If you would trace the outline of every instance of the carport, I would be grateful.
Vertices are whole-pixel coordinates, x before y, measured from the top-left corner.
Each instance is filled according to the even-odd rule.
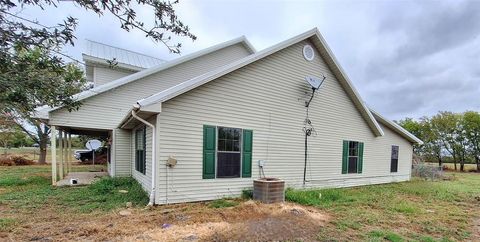
[[[106,138],[107,139],[111,139],[112,135],[112,131],[110,130],[92,129],[76,127],[62,126],[57,126],[51,125],[51,150],[52,182],[53,185],[68,185],[70,179],[78,177],[79,181],[85,184],[91,183],[96,176],[104,176],[109,174],[105,172],[72,172],[73,151],[72,150],[72,135],[86,135]],[[110,161],[109,150],[107,153],[107,160]]]

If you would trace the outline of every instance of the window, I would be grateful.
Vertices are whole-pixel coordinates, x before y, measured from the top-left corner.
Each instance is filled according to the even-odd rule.
[[[390,171],[393,172],[397,172],[398,170],[398,164],[399,150],[399,146],[392,145],[391,152],[391,167]]]
[[[362,142],[352,141],[343,141],[343,153],[342,170],[342,174],[353,173],[362,173],[363,167],[363,149],[364,145]]]
[[[217,178],[229,178],[240,177],[241,161],[241,129],[234,128],[218,127],[217,157]]]
[[[140,172],[144,174],[146,173],[146,129],[147,128],[143,127],[142,128],[138,128],[135,132],[135,169]]]
[[[350,141],[349,144],[348,164],[348,173],[357,173],[358,155],[358,142],[352,141]]]
[[[210,126],[204,125],[203,140],[203,179],[226,178],[251,177],[252,144],[253,131],[249,130],[237,128],[222,127]]]

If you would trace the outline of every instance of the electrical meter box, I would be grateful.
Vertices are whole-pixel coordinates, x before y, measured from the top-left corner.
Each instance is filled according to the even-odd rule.
[[[174,167],[177,163],[177,159],[172,156],[170,156],[167,161],[166,164],[168,167]]]

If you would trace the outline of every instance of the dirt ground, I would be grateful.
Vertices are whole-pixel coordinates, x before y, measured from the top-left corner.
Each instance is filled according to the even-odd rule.
[[[73,218],[62,215],[60,211],[51,211],[47,208],[38,214],[32,215],[32,220],[26,224],[19,225],[13,232],[0,234],[0,240],[9,240],[16,241],[20,240],[41,241],[90,240],[99,241],[107,240],[112,241],[224,241],[228,240],[271,241],[302,239],[303,240],[314,240],[323,225],[329,221],[329,215],[320,212],[314,208],[297,205],[292,203],[274,204],[263,204],[251,201],[246,201],[237,206],[228,208],[209,208],[206,203],[197,203],[163,206],[159,206],[152,209],[122,209],[108,214],[86,215],[80,215]]]

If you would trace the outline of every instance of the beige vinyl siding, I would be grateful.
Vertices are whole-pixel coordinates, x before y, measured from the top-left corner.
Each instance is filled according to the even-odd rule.
[[[239,43],[191,60],[160,72],[97,95],[82,101],[82,105],[78,111],[69,112],[65,109],[61,109],[51,112],[49,123],[51,125],[105,129],[112,129],[116,127],[132,106],[138,100],[156,93],[197,76],[247,56],[249,52],[242,43]]]
[[[115,153],[114,160],[112,163],[115,169],[114,174],[116,176],[131,176],[131,165],[130,158],[132,153],[131,146],[131,133],[129,130],[115,129],[114,139],[114,143]]]
[[[104,84],[109,82],[132,74],[136,72],[136,71],[125,70],[120,68],[116,67],[111,68],[107,66],[95,66],[93,72],[93,79],[95,86],[103,85]]]
[[[149,192],[151,191],[151,187],[152,161],[151,156],[152,158],[152,128],[146,126],[146,149],[145,153],[146,157],[146,170],[145,174],[142,173],[135,170],[135,133],[136,129],[144,127],[143,124],[136,127],[132,130],[127,132],[131,132],[131,147],[132,151],[130,156],[130,164],[132,177],[134,177],[141,184],[145,191]],[[156,116],[147,120],[149,123],[156,124]]]
[[[384,126],[385,136],[376,137],[332,73],[317,52],[314,61],[309,62],[304,59],[302,53],[303,46],[309,42],[305,41],[287,48],[202,86],[188,92],[162,104],[162,112],[159,116],[159,161],[165,161],[169,155],[174,155],[179,163],[173,168],[159,167],[157,203],[167,203],[167,192],[169,203],[215,199],[227,196],[238,196],[243,188],[252,188],[252,180],[259,177],[258,160],[266,160],[265,171],[266,176],[284,179],[289,187],[301,187],[303,179],[304,143],[303,123],[305,118],[304,102],[311,91],[304,79],[308,75],[320,76],[325,73],[327,79],[312,102],[309,114],[318,135],[309,138],[309,159],[307,173],[308,187],[335,187],[382,183],[408,180],[410,176],[410,168],[412,156],[412,144]],[[203,124],[249,129],[253,130],[253,143],[252,178],[214,179],[202,179],[202,154]],[[341,174],[343,140],[362,141],[365,145],[362,174]],[[400,149],[398,173],[390,173],[390,159],[391,145],[398,145]],[[168,171],[168,181],[165,175]]]

